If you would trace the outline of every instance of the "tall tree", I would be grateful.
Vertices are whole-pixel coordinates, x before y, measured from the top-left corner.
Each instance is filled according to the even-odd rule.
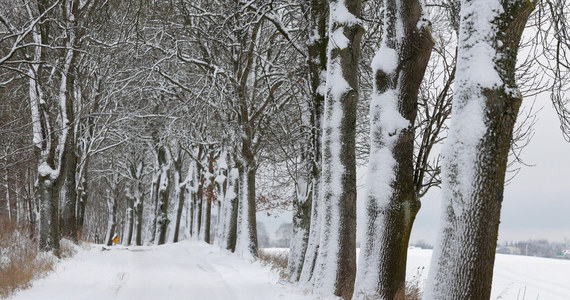
[[[322,193],[319,200],[321,228],[318,253],[312,277],[315,291],[325,295],[336,295],[348,300],[352,297],[356,272],[356,175],[355,142],[356,110],[358,98],[358,64],[360,57],[360,39],[364,31],[360,22],[361,0],[337,0],[330,2],[328,57],[322,140],[323,148],[321,187]]]
[[[414,164],[415,122],[418,106],[418,93],[430,56],[434,42],[431,37],[429,22],[423,18],[422,1],[385,0],[381,45],[372,62],[372,70],[374,74],[374,89],[370,106],[370,154],[367,179],[366,225],[363,245],[360,256],[355,294],[356,298],[378,297],[382,299],[396,299],[399,293],[403,293],[405,289],[407,249],[413,222],[420,207],[419,196],[414,187]]]
[[[307,61],[309,74],[310,94],[308,104],[310,116],[308,125],[310,132],[306,152],[304,156],[304,167],[308,169],[307,178],[297,185],[296,198],[293,204],[293,236],[288,263],[289,281],[298,281],[303,276],[302,282],[306,282],[311,276],[314,269],[314,265],[318,250],[318,242],[320,234],[319,208],[321,165],[321,139],[322,135],[321,128],[324,100],[324,92],[322,87],[325,83],[324,75],[326,71],[328,34],[327,30],[328,6],[326,0],[312,0],[308,6],[308,35],[307,50],[308,54]]]
[[[461,4],[457,68],[453,108],[449,135],[444,150],[443,177],[444,220],[441,226],[439,240],[434,251],[424,299],[488,299],[490,295],[496,245],[508,154],[511,145],[513,129],[522,100],[522,96],[515,81],[515,69],[520,40],[527,21],[535,5],[531,1],[486,0],[478,1],[462,0]]]

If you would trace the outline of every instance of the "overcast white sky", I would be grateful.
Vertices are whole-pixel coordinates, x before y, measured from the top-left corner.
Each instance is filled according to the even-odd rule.
[[[535,109],[542,109],[538,113],[538,120],[534,127],[535,134],[533,140],[524,150],[521,156],[524,162],[535,166],[529,167],[523,166],[521,170],[511,183],[505,187],[503,205],[501,213],[501,223],[499,229],[499,242],[533,239],[547,239],[551,241],[563,241],[570,238],[570,143],[566,142],[561,133],[559,120],[553,107],[548,93],[542,93],[535,102]],[[439,226],[442,208],[439,190],[434,190],[422,200],[422,207],[417,216],[412,232],[411,241],[425,240],[431,243],[435,242]],[[533,104],[534,98],[523,99],[523,111]],[[534,29],[527,29],[525,33],[525,39],[534,39]],[[519,58],[524,57],[529,48],[519,50]],[[535,59],[544,60],[543,56]]]
[[[505,189],[499,236],[499,242],[545,238],[551,241],[563,241],[570,236],[570,143],[565,142],[560,131],[558,119],[547,95],[536,102],[535,107],[544,107],[538,114],[538,120],[535,126],[535,136],[522,155],[523,161],[536,166],[530,167],[524,167],[509,185]],[[412,233],[411,241],[424,240],[430,243],[435,243],[440,220],[441,204],[439,190],[433,189],[422,201],[422,207],[416,219]],[[271,235],[282,222],[291,222],[291,213],[281,212],[278,218],[272,217],[267,218],[263,212],[258,214],[258,220],[264,222]],[[363,223],[364,191],[360,188],[358,198],[359,203],[358,216],[358,227],[362,228]],[[529,98],[522,107],[531,103]],[[359,181],[363,179],[359,175]]]
[[[570,238],[570,198],[569,194],[570,182],[570,144],[564,141],[559,126],[558,119],[547,96],[537,101],[536,106],[544,108],[538,113],[538,120],[535,126],[535,136],[522,155],[523,161],[536,166],[530,167],[524,167],[520,172],[505,189],[499,234],[499,242],[508,241],[544,238],[554,241],[562,241],[566,238]],[[441,204],[439,192],[435,191],[422,200],[422,207],[415,222],[411,241],[423,239],[430,242],[435,241],[440,218]]]

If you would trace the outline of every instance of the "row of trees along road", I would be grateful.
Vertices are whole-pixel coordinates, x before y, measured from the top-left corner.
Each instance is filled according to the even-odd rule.
[[[351,298],[397,299],[405,290],[405,269],[410,233],[423,196],[434,186],[443,186],[445,220],[435,251],[424,299],[489,298],[504,182],[517,167],[520,151],[529,141],[535,116],[527,111],[517,120],[523,98],[549,92],[567,140],[570,132],[568,106],[568,4],[562,0],[464,0],[460,1],[344,0],[164,1],[46,0],[16,1],[0,0],[0,151],[2,215],[37,239],[39,249],[58,254],[60,237],[110,244],[118,232],[123,245],[161,244],[191,238],[215,244],[245,257],[257,257],[256,212],[293,205],[293,233],[288,268],[290,281],[316,293]],[[356,262],[356,165],[367,165],[365,229],[360,258]],[[443,159],[433,150],[446,139]]]

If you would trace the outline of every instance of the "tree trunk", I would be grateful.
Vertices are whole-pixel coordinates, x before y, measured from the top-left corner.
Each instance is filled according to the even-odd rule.
[[[422,4],[418,1],[384,0],[384,22],[382,43],[372,63],[372,68],[375,73],[374,92],[370,107],[370,128],[371,146],[367,180],[368,193],[367,198],[365,238],[361,252],[355,291],[355,298],[378,297],[382,299],[393,299],[404,296],[405,284],[407,250],[413,222],[421,205],[414,189],[413,167],[414,151],[414,123],[417,112],[417,100],[419,89],[430,55],[433,43],[430,33],[430,26],[427,21],[419,22],[422,15]],[[403,25],[405,30],[399,32],[398,27]]]
[[[198,174],[198,180],[197,182],[198,186],[196,196],[196,226],[197,238],[200,239],[202,238],[202,233],[203,227],[202,229],[203,211],[203,186],[204,180],[202,172],[202,168],[199,163],[198,166],[197,170]]]
[[[110,246],[114,243],[113,242],[112,240],[116,230],[116,208],[117,200],[114,194],[114,189],[113,187],[113,191],[107,190],[108,217],[108,222],[106,234],[105,239],[105,245]]]
[[[150,221],[150,225],[147,232],[151,235],[148,238],[147,243],[154,244],[156,239],[157,226],[158,214],[159,188],[160,172],[158,167],[158,163],[155,162],[155,164],[152,181],[151,186],[151,198],[153,205],[153,215]]]
[[[227,208],[228,204],[226,200],[226,197],[228,185],[228,173],[227,154],[224,150],[220,155],[220,159],[217,166],[218,168],[218,174],[216,178],[215,178],[218,196],[218,213],[216,229],[216,239],[214,243],[223,249],[227,248],[225,234],[228,223],[227,212]]]
[[[196,194],[193,190],[190,193],[190,206],[189,210],[190,218],[189,225],[190,231],[189,229],[190,235],[195,237],[196,233],[195,232],[195,213],[197,202],[196,198]]]
[[[351,0],[349,1],[331,1],[330,6],[328,62],[327,75],[327,94],[325,103],[323,125],[322,200],[322,211],[320,245],[313,277],[315,291],[324,295],[335,295],[347,299],[352,297],[356,272],[356,180],[355,137],[356,115],[358,96],[358,64],[360,56],[360,39],[363,32],[359,19],[361,8],[361,0]]]
[[[168,225],[170,221],[168,218],[168,207],[169,193],[170,187],[168,175],[169,166],[167,158],[167,154],[166,149],[162,146],[160,146],[157,152],[158,158],[158,163],[160,171],[159,179],[158,194],[157,226],[156,230],[157,230],[156,236],[157,236],[156,244],[159,245],[166,243],[166,236]]]
[[[226,240],[225,245],[226,249],[235,252],[237,235],[237,228],[239,193],[240,195],[239,186],[239,172],[237,168],[232,168],[229,174],[229,179],[228,177],[229,184],[228,191],[225,196],[227,204],[226,216],[227,220],[226,231],[224,234]]]
[[[237,226],[237,235],[235,252],[242,257],[258,257],[258,251],[256,221],[255,188],[255,184],[256,168],[247,166],[239,169],[240,181]]]
[[[179,234],[181,219],[185,201],[185,186],[180,184],[179,177],[180,179],[180,169],[176,169],[174,178],[176,194],[176,197],[178,201],[177,204],[175,224],[173,236],[173,242],[178,242],[179,238]]]
[[[143,201],[142,197],[137,197],[134,204],[135,218],[135,233],[136,239],[135,237],[135,242],[137,246],[141,246],[142,244],[142,235],[143,213]]]
[[[134,204],[136,200],[134,196],[132,195],[128,195],[126,196],[127,202],[127,207],[125,213],[126,220],[124,230],[123,237],[123,246],[127,246],[131,245],[133,232],[134,222]]]
[[[67,238],[76,243],[78,243],[78,238],[76,212],[77,191],[76,190],[76,181],[77,157],[74,151],[70,151],[69,162],[65,176],[65,180],[60,197],[62,198],[61,219],[60,227],[62,236]]]
[[[443,223],[433,256],[424,298],[429,299],[489,299],[491,290],[495,252],[503,193],[507,159],[512,139],[512,132],[522,100],[522,96],[515,82],[516,57],[521,36],[528,18],[534,7],[533,3],[526,1],[502,1],[498,0],[472,1],[461,1],[461,15],[455,92],[450,130],[444,150],[445,158],[442,170],[443,186],[442,192],[445,207]]]
[[[299,182],[297,187],[296,196],[293,205],[293,222],[292,235],[289,254],[288,265],[287,269],[288,269],[289,280],[292,282],[298,281],[300,276],[307,247],[309,236],[311,220],[311,209],[312,197],[311,184],[306,182]]]
[[[206,207],[205,226],[204,241],[207,243],[211,243],[211,237],[210,239],[211,229],[211,216],[212,204],[215,200],[215,192],[214,190],[215,186],[214,165],[215,159],[213,150],[212,152],[211,150],[208,159],[208,184],[206,192]]]
[[[59,256],[60,245],[59,240],[58,211],[59,191],[57,183],[49,174],[40,174],[38,177],[38,185],[39,189],[38,192],[40,199],[39,239],[39,249],[42,251],[53,251],[56,256]]]
[[[174,168],[173,171],[173,181],[175,193],[176,207],[175,211],[176,211],[174,228],[171,234],[172,242],[178,242],[180,233],[180,227],[182,220],[182,213],[183,213],[186,200],[186,194],[187,186],[192,178],[193,174],[194,166],[195,165],[191,164],[188,170],[186,181],[183,181],[181,176],[182,172],[182,164],[183,160],[182,157],[181,152],[178,152],[176,159],[172,159],[171,161]]]
[[[5,163],[6,167],[5,168],[5,172],[4,179],[5,183],[4,187],[5,187],[6,207],[8,215],[8,219],[11,224],[12,220],[11,210],[10,199],[10,190],[8,173],[8,169],[7,164],[8,166],[8,161],[6,157],[6,161]]]
[[[79,235],[83,234],[82,233],[85,217],[85,208],[87,203],[89,190],[88,185],[88,159],[84,163],[84,172],[80,173],[83,175],[78,179],[80,180],[78,200],[76,203],[76,222],[77,220],[76,229]]]
[[[292,247],[289,263],[289,281],[299,281],[304,285],[311,279],[318,250],[321,224],[318,213],[322,153],[322,139],[321,124],[323,115],[324,93],[321,88],[326,82],[322,75],[326,72],[328,35],[327,21],[329,13],[327,0],[312,0],[308,22],[310,37],[308,45],[308,55],[309,77],[311,85],[311,98],[309,99],[310,123],[311,132],[310,137],[310,154],[306,158],[311,170],[309,178],[311,193],[309,203],[300,203],[300,209],[295,210],[300,213],[297,224],[301,227],[306,226],[307,222],[302,220],[308,217],[309,227],[307,243],[296,248]],[[294,257],[300,260],[298,262]]]

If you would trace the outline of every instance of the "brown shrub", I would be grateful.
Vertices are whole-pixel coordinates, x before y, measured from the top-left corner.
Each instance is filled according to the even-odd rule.
[[[278,270],[279,274],[282,279],[286,279],[288,277],[287,273],[288,257],[288,253],[285,251],[280,251],[276,252],[272,251],[268,251],[263,249],[259,249],[258,252],[259,258],[262,264],[271,266],[271,270]]]
[[[42,277],[53,269],[56,261],[55,257],[49,253],[38,253],[36,244],[26,233],[22,234],[15,225],[10,223],[6,218],[0,218],[0,298],[6,298],[13,294],[15,291],[29,287],[32,280]]]

